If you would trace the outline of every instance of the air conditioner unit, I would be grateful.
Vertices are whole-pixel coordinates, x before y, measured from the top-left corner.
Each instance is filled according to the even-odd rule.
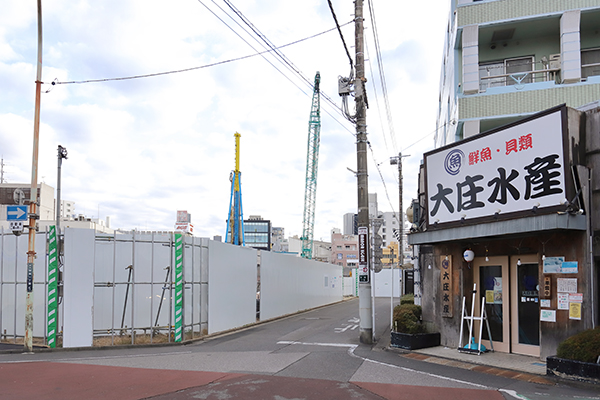
[[[561,67],[561,54],[553,54],[549,55],[549,69],[560,69]]]

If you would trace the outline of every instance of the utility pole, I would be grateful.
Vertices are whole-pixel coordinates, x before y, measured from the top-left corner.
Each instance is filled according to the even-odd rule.
[[[399,183],[399,229],[398,233],[399,251],[399,267],[401,268],[404,263],[403,256],[403,242],[404,224],[403,201],[403,185],[402,162],[402,157],[409,157],[409,155],[403,155],[400,151],[399,156],[390,158],[390,165],[398,165]]]
[[[26,353],[32,353],[33,319],[33,278],[35,254],[35,238],[38,215],[37,214],[37,189],[38,167],[39,139],[40,111],[42,59],[42,21],[41,0],[37,0],[38,36],[37,70],[36,77],[36,94],[35,101],[34,130],[32,164],[31,189],[29,208],[29,230],[27,260],[27,277],[26,300],[24,349]]]
[[[368,195],[366,111],[366,99],[364,62],[363,11],[363,0],[355,0],[355,47],[356,53],[355,57],[356,75],[354,83],[355,93],[356,115],[357,149],[357,175],[358,197],[358,222],[359,244],[359,306],[360,328],[360,342],[366,344],[373,344],[373,327],[372,318],[373,312],[371,300],[371,261],[368,253],[369,243],[369,218]]]

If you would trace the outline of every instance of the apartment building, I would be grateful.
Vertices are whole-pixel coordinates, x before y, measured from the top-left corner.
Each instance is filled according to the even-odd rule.
[[[439,107],[437,120],[436,147],[443,146],[564,103],[572,109],[596,101],[600,90],[600,0],[569,0],[557,1],[535,0],[489,0],[485,1],[451,0],[451,10],[447,28],[440,82]]]

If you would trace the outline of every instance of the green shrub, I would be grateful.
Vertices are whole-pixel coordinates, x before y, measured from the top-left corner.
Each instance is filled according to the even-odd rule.
[[[584,362],[595,363],[600,355],[600,327],[583,331],[570,337],[559,344],[556,357]]]
[[[414,304],[414,295],[412,294],[405,294],[407,295],[403,295],[400,299],[400,305],[407,304]]]
[[[423,333],[424,329],[421,323],[421,317],[422,311],[421,306],[410,304],[402,304],[395,307],[393,315],[394,327],[396,332],[412,334]]]

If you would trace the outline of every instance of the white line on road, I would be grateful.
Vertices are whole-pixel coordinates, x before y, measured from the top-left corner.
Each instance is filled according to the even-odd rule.
[[[358,346],[356,345],[351,344],[335,343],[317,343],[290,341],[280,341],[276,343],[278,344],[289,345],[304,345],[315,346],[332,347],[336,347],[349,348],[353,350]]]
[[[348,348],[348,354],[353,357],[361,359],[361,360],[379,365],[395,368],[410,372],[416,373],[457,383],[473,386],[484,389],[493,389],[491,387],[470,382],[429,373],[422,371],[415,370],[410,368],[402,367],[369,359],[354,354],[354,351],[359,345],[335,343],[311,343],[307,342],[285,341],[280,341],[276,344],[297,345],[324,346]]]
[[[517,393],[516,391],[512,390],[503,389],[499,389],[500,392],[503,392],[515,398],[523,400],[530,400],[530,399],[524,396]]]
[[[1,361],[0,360],[0,364],[18,363],[37,362],[60,362],[79,361],[92,360],[113,359],[126,358],[147,357],[166,356],[171,355],[175,355],[188,354],[193,353],[190,351],[184,351],[180,352],[159,353],[149,354],[124,355],[112,356],[90,357],[52,359],[21,360]]]

